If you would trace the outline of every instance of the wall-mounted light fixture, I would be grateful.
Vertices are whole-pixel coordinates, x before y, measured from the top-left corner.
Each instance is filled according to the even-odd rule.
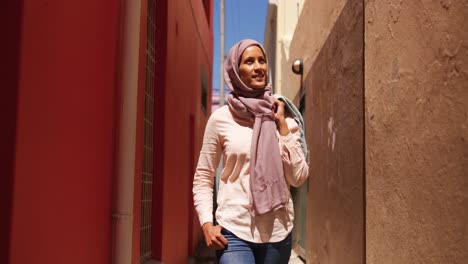
[[[302,75],[303,73],[303,63],[301,59],[296,59],[292,64],[292,70],[295,74]]]

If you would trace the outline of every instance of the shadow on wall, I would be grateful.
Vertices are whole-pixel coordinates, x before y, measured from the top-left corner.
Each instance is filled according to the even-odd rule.
[[[0,11],[0,15],[2,24],[8,24],[3,33],[4,38],[1,45],[3,53],[0,69],[2,84],[2,95],[0,99],[0,114],[2,122],[2,129],[0,133],[0,167],[2,169],[2,174],[0,178],[0,210],[3,214],[0,218],[0,246],[0,263],[8,263],[10,254],[11,225],[15,166],[16,142],[17,112],[20,52],[23,4],[22,1],[9,1]]]
[[[307,245],[308,263],[364,263],[365,251],[364,161],[364,108],[363,45],[363,1],[349,0],[345,5],[322,48],[306,77],[304,84],[306,91],[306,124],[307,138],[311,152],[310,182],[308,196],[307,229]]]

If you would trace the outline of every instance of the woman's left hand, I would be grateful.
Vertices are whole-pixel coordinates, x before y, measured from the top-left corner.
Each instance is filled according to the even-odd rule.
[[[285,136],[289,134],[289,129],[286,122],[285,117],[285,103],[275,98],[274,101],[275,119],[277,126],[278,130],[282,136]]]

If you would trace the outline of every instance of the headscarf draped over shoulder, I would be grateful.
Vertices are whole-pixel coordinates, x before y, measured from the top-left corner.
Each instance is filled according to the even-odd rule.
[[[248,39],[238,41],[230,50],[224,64],[224,74],[225,82],[231,92],[228,96],[228,105],[232,113],[239,118],[254,117],[253,133],[251,143],[250,172],[250,186],[252,207],[251,214],[256,215],[263,214],[286,206],[289,199],[288,191],[284,176],[282,162],[278,145],[277,129],[275,121],[275,115],[273,111],[273,98],[271,92],[271,86],[269,83],[262,89],[253,89],[244,84],[239,75],[239,63],[246,48],[255,45],[261,49],[267,59],[265,50],[261,44],[254,40]]]

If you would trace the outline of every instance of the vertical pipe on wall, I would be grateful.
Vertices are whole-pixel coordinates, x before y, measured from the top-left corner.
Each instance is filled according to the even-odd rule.
[[[221,0],[220,3],[220,79],[219,90],[220,88],[219,97],[219,105],[221,108],[224,104],[225,93],[224,90],[224,70],[223,72],[224,66],[224,58],[225,46],[224,31],[225,17],[224,4],[224,0]]]
[[[115,174],[113,196],[112,221],[112,245],[111,258],[113,264],[126,264],[131,263],[132,256],[133,204],[135,168],[136,134],[137,121],[138,73],[140,21],[141,1],[122,0],[120,8],[120,39],[118,55],[117,88],[118,100],[117,105],[116,126],[118,130],[116,134],[115,144],[115,157],[114,164]]]

